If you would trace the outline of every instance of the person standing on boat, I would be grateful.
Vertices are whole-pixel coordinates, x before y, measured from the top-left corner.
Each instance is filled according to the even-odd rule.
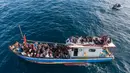
[[[39,49],[37,48],[38,46],[38,42],[35,42],[34,45],[35,49]]]
[[[77,42],[75,43],[80,44],[81,44],[82,36],[78,38],[77,37]],[[82,43],[83,43],[83,42],[82,41]]]
[[[27,46],[27,40],[25,35],[24,34],[23,41],[24,39],[23,43],[26,48]]]
[[[71,38],[68,38],[66,41],[66,43],[71,43]]]

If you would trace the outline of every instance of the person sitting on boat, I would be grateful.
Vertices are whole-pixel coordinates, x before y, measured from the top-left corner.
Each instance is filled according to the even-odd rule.
[[[66,43],[70,44],[71,42],[72,44],[72,38],[68,38],[66,41]]]
[[[33,57],[36,57],[36,54],[38,53],[34,52]]]
[[[27,56],[30,57],[31,57],[31,53],[29,52],[27,52]]]
[[[74,43],[74,41],[75,37],[73,36],[72,36],[65,41],[68,43]]]
[[[15,45],[14,43],[15,49],[15,50],[17,53],[21,53],[23,51],[21,45],[22,44],[18,44],[20,43],[16,41]]]
[[[27,56],[27,51],[29,50],[22,45],[22,49],[23,51],[21,53],[22,55]]]
[[[37,50],[36,55],[36,57],[40,57],[40,52],[41,51]]]
[[[107,42],[108,44],[111,43],[111,38],[109,38],[111,37],[107,38]]]
[[[32,51],[32,49],[30,47],[29,50],[30,54]]]
[[[106,47],[104,47],[102,53],[101,51],[100,57],[110,57],[111,55],[111,54]]]
[[[87,36],[83,38],[85,39],[84,40],[83,44],[90,44],[88,43],[89,41],[89,40]]]
[[[89,44],[94,44],[93,39],[92,37],[87,38],[89,39],[89,43],[88,41]]]
[[[35,53],[31,52],[30,56],[33,57],[34,57],[33,54]]]
[[[24,51],[20,53],[23,55],[26,56],[27,55]]]
[[[38,54],[37,52],[36,57],[39,58],[40,56],[39,52]]]
[[[15,48],[15,46],[14,45],[10,45],[9,47],[13,52]]]
[[[29,49],[28,48],[24,48],[23,52],[21,52],[22,55],[27,56],[28,56],[29,52]]]
[[[106,50],[103,50],[100,54],[99,56],[102,57],[106,57],[107,53],[106,55]]]
[[[85,44],[84,43],[86,40],[83,38],[80,40],[81,44]]]
[[[53,58],[52,52],[50,48],[48,53],[50,58]]]
[[[40,55],[40,58],[44,58],[44,54],[42,52]]]
[[[17,53],[16,48],[14,45],[12,45],[8,47],[14,52]]]
[[[98,39],[99,38],[95,38],[94,40],[94,44],[99,45],[100,43]]]
[[[35,42],[34,45],[35,48],[38,49],[37,46],[38,48],[38,42]]]
[[[83,39],[82,36],[78,38],[76,43],[79,44],[83,43],[83,41],[80,41]]]
[[[80,40],[81,44],[84,44],[86,41],[85,37],[82,36],[82,39]]]
[[[103,45],[104,43],[104,39],[102,37],[98,37],[99,45]]]
[[[54,48],[56,48],[57,47],[57,43],[54,43]]]
[[[34,44],[32,44],[32,48],[30,49],[34,49],[32,50],[36,51],[38,50],[34,47]]]
[[[72,43],[76,43],[78,38],[79,37],[72,37]]]
[[[31,53],[30,48],[26,53],[28,57],[31,57]]]
[[[42,50],[43,55],[45,58],[45,49],[43,45]]]
[[[25,44],[27,45],[26,47],[24,43],[24,45],[21,45],[21,47],[23,51],[20,53],[23,55],[29,56],[30,57],[31,56],[31,52],[33,52],[33,46],[32,48],[31,44]]]

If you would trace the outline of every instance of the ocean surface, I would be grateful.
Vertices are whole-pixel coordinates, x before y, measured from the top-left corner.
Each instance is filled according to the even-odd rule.
[[[0,0],[0,73],[130,73],[130,0]],[[14,43],[16,41],[21,41],[21,37],[18,26],[20,24],[23,32],[29,40],[47,41],[64,43],[67,38],[74,35],[84,36],[86,35],[93,36],[108,35],[112,38],[114,42],[117,47],[114,50],[115,59],[111,62],[103,63],[97,63],[89,64],[85,66],[75,66],[53,65],[41,65],[33,63],[31,63],[21,59],[11,52],[8,48],[9,45]],[[115,3],[120,3],[123,7],[119,10],[113,10],[111,9],[112,7]]]

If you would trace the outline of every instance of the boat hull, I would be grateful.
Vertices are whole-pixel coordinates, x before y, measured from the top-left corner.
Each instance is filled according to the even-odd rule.
[[[95,58],[81,59],[53,59],[39,58],[28,57],[26,56],[18,55],[19,57],[28,61],[37,63],[42,64],[62,64],[73,63],[77,63],[75,64],[80,63],[91,63],[104,62],[108,62],[113,60],[113,58]]]

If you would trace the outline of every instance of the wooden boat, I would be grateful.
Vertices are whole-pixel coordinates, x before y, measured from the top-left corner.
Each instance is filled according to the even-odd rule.
[[[99,45],[90,43],[88,44],[89,43],[86,44],[80,43],[66,42],[66,44],[61,44],[46,42],[34,41],[28,42],[30,41],[26,41],[26,39],[24,39],[24,43],[20,43],[16,42],[15,44],[10,46],[10,50],[18,56],[23,59],[28,61],[37,63],[42,64],[57,64],[72,65],[79,64],[77,65],[81,64],[101,62],[105,62],[112,61],[114,59],[114,55],[110,52],[110,49],[114,49],[112,48],[117,47],[113,44],[112,40],[110,43],[105,44],[101,44]],[[43,52],[38,52],[39,49],[43,49]],[[28,52],[31,50],[29,49],[35,50],[37,51],[34,51]],[[46,50],[45,46],[46,44],[48,48]],[[45,53],[43,57],[43,53],[45,52],[46,52],[46,55]],[[42,45],[40,48],[39,45]],[[20,51],[21,48],[23,51]],[[24,51],[28,50],[27,52]],[[32,52],[34,53],[32,54],[31,52]],[[51,54],[49,53],[50,51],[51,53]],[[39,54],[39,56],[36,55]],[[36,45],[38,46],[33,46]]]
[[[26,36],[23,36],[23,34],[21,30],[20,26],[19,26],[21,34],[23,38],[23,43],[16,42],[16,43],[10,46],[9,47],[12,52],[21,58],[28,61],[41,64],[56,64],[73,65],[79,65],[89,63],[104,62],[108,62],[113,60],[114,58],[114,56],[111,50],[116,47],[113,43],[112,39],[109,37],[104,36],[102,37],[71,37],[67,39],[65,45],[64,43],[60,44],[62,43],[45,42],[38,41],[26,40]]]

